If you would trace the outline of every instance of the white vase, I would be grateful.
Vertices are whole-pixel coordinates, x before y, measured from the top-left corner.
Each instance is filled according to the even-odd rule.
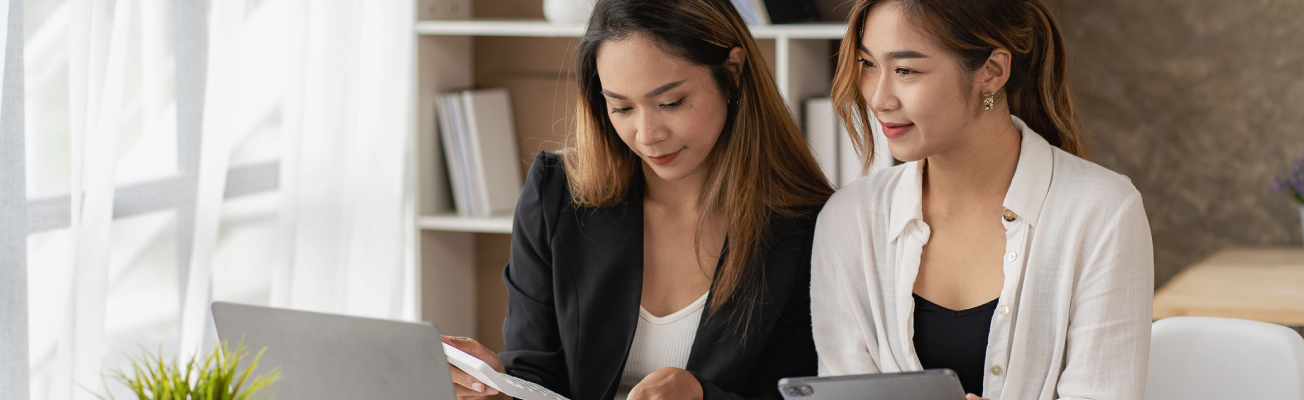
[[[544,0],[543,5],[545,18],[550,22],[556,24],[582,24],[586,23],[592,11],[595,0]]]

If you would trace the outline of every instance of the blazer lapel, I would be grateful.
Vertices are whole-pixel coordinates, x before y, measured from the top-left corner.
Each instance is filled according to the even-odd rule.
[[[766,344],[766,333],[773,324],[779,310],[775,308],[774,297],[785,291],[785,287],[791,279],[791,271],[779,263],[765,262],[760,265],[765,270],[761,275],[764,286],[750,315],[743,316],[743,309],[736,301],[723,307],[716,316],[710,316],[710,309],[716,301],[714,283],[692,346],[686,368],[722,388],[734,388],[744,386],[756,364],[755,356],[760,354],[759,347]],[[721,263],[717,265],[715,278],[718,279],[727,252],[722,252]],[[761,249],[762,257],[766,257],[767,250]]]
[[[585,210],[579,215],[586,245],[580,252],[584,257],[573,265],[578,288],[583,291],[576,297],[589,305],[576,326],[579,330],[575,371],[585,371],[587,376],[574,376],[576,392],[572,398],[581,399],[609,399],[615,395],[636,329],[640,304],[643,272],[643,183],[641,179],[635,179],[623,205],[594,210]]]
[[[690,353],[686,368],[717,384],[729,384],[723,381],[738,375],[734,370],[739,366],[728,361],[740,354],[745,354],[745,347],[751,344],[734,340],[727,340],[733,335],[742,335],[743,329],[752,328],[750,321],[740,325],[737,320],[743,317],[741,308],[736,303],[727,305],[712,317],[710,310],[717,301],[715,283],[719,278],[727,256],[728,238],[726,238],[714,276],[710,295],[703,311]]]

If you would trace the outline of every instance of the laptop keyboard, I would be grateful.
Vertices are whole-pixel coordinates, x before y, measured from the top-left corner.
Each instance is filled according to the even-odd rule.
[[[517,386],[542,395],[555,400],[570,400],[562,396],[551,391],[546,388],[532,382],[513,376],[506,374],[501,375],[511,383]]]

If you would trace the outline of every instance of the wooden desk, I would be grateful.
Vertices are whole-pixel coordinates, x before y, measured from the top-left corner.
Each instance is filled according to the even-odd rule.
[[[1226,248],[1183,270],[1156,292],[1154,300],[1154,319],[1176,316],[1206,316],[1248,319],[1294,326],[1304,325],[1304,248],[1288,247],[1284,248]]]

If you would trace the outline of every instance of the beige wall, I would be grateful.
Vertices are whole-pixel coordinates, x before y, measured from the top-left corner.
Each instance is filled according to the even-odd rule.
[[[1130,177],[1142,194],[1154,237],[1156,284],[1160,286],[1180,270],[1225,245],[1303,245],[1298,207],[1282,196],[1265,191],[1271,175],[1304,154],[1304,23],[1304,1],[1112,0],[1048,0],[1059,19],[1070,54],[1070,70],[1096,162]]]

